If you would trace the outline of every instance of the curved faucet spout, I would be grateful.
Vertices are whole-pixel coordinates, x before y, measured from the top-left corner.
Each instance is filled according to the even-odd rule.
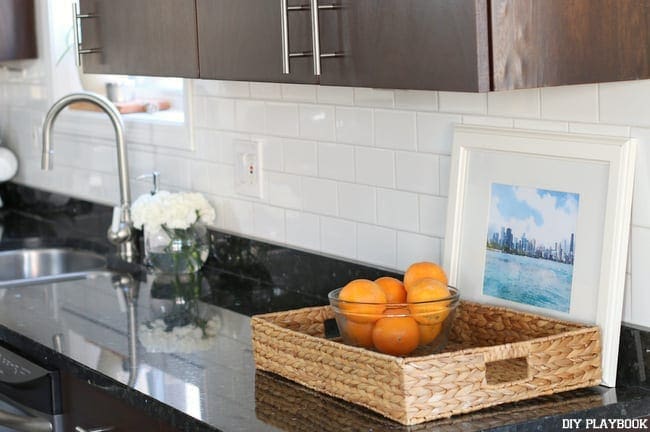
[[[114,231],[109,228],[108,239],[120,246],[120,254],[125,258],[131,258],[135,253],[135,244],[133,240],[133,230],[130,213],[131,198],[126,147],[124,135],[124,127],[120,113],[110,101],[101,95],[89,92],[79,92],[64,96],[53,104],[46,115],[43,126],[42,143],[42,152],[41,169],[50,171],[52,164],[53,152],[51,138],[53,125],[60,112],[69,105],[78,102],[88,102],[96,106],[107,114],[114,128],[117,151],[118,173],[120,193],[120,226]]]

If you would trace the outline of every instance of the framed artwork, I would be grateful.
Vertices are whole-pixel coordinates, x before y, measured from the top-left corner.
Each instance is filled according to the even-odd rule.
[[[562,133],[466,126],[457,126],[454,133],[444,265],[449,274],[450,284],[456,286],[464,299],[502,306],[567,320],[600,325],[602,335],[603,385],[615,386],[619,338],[623,301],[634,173],[635,142],[629,138],[577,135]]]

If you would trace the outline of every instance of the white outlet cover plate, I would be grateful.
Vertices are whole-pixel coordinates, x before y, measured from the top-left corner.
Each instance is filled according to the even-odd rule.
[[[233,141],[234,149],[234,185],[236,193],[262,199],[263,190],[262,187],[262,167],[261,163],[262,159],[262,146],[260,141],[237,139]]]

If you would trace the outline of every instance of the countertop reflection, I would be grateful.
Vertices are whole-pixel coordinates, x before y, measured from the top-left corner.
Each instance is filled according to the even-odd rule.
[[[122,280],[118,277],[104,274],[93,279],[0,289],[0,324],[17,331],[23,335],[115,380],[203,422],[222,430],[277,430],[271,426],[255,418],[255,372],[250,343],[250,319],[246,316],[200,300],[212,293],[207,278],[196,276],[190,281],[166,277],[162,279],[147,274],[146,281]]]

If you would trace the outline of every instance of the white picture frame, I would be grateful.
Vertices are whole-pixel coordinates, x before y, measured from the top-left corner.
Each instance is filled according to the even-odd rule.
[[[511,308],[572,321],[597,324],[602,331],[602,384],[611,387],[615,386],[630,224],[636,150],[635,140],[624,137],[613,137],[473,126],[457,126],[455,130],[450,173],[450,184],[444,257],[444,266],[448,273],[450,285],[457,287],[464,299]],[[544,191],[559,191],[580,198],[577,213],[575,257],[573,262],[573,240],[571,246],[569,294],[570,302],[567,311],[539,307],[533,302],[514,301],[500,293],[496,296],[487,294],[486,264],[492,275],[495,262],[490,253],[489,229],[496,206],[501,206],[493,184],[513,186],[516,190],[536,190],[541,197]],[[493,239],[499,244],[499,234],[493,234]],[[558,255],[567,257],[565,240],[565,251]]]

